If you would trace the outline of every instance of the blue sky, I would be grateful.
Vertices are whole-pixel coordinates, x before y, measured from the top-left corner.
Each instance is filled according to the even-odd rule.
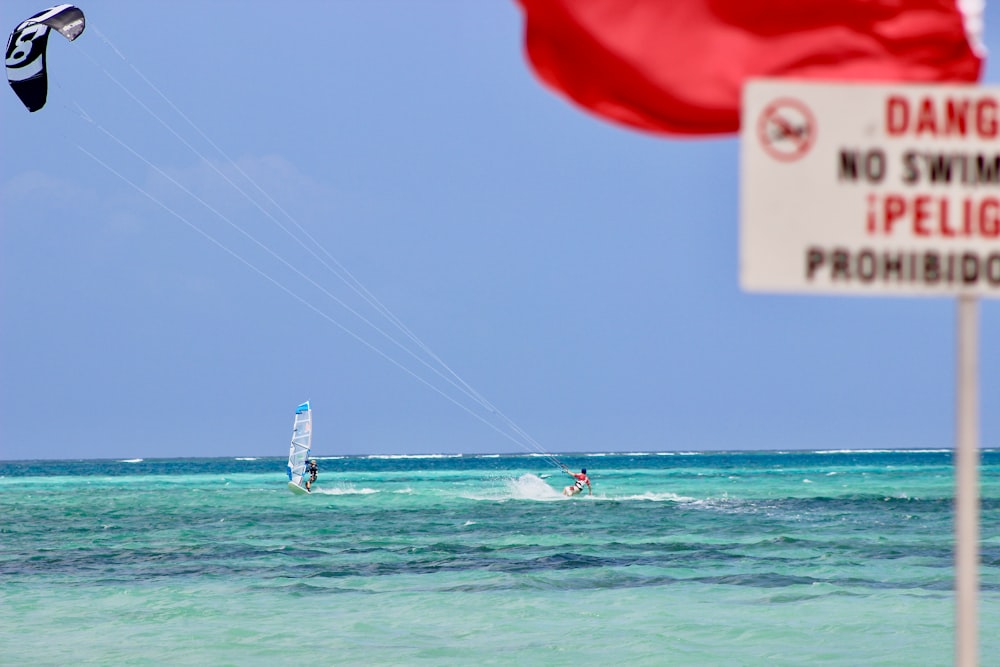
[[[355,2],[87,2],[88,30],[73,45],[53,34],[49,46],[50,93],[47,108],[29,115],[8,89],[0,110],[0,459],[285,455],[295,405],[313,401],[317,454],[835,448],[951,447],[954,442],[955,304],[950,299],[821,297],[748,294],[738,288],[738,140],[669,140],[622,129],[583,113],[541,86],[522,55],[522,19],[514,2]],[[350,311],[374,322],[378,314],[317,260],[325,249],[480,397],[471,401]],[[1000,302],[981,301],[981,442],[1000,447]],[[0,4],[0,24],[8,29],[46,5],[12,0]],[[1000,12],[992,5],[986,19],[986,46],[1000,54]],[[990,62],[983,81],[1000,84],[1000,65]]]

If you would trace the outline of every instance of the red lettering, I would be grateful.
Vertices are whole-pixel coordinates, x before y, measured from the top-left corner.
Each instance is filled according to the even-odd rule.
[[[1000,198],[994,197],[986,197],[980,205],[979,218],[980,216],[980,232],[983,237],[996,238],[1000,235]]]
[[[898,195],[886,195],[884,203],[884,230],[887,235],[892,234],[894,224],[906,213],[906,203],[903,197]]]
[[[976,136],[983,139],[995,139],[1000,137],[1000,103],[995,96],[971,97],[950,97],[939,99],[932,96],[925,96],[911,100],[901,95],[891,95],[886,98],[885,115],[885,130],[888,137],[897,137],[909,134],[916,137],[927,136],[934,138],[954,137],[961,138]]]
[[[918,236],[928,236],[932,233],[925,226],[926,221],[930,218],[927,207],[930,198],[925,195],[915,197],[914,201],[913,220],[913,225],[914,233]]]
[[[938,200],[938,218],[941,222],[941,236],[946,236],[950,238],[954,236],[958,236],[958,232],[952,228],[950,224],[948,224],[948,200],[943,197]]]
[[[966,99],[956,100],[949,98],[946,105],[946,119],[944,132],[945,136],[966,136],[967,120],[970,102]]]
[[[982,98],[976,105],[976,126],[978,134],[984,138],[994,138],[998,136],[998,107],[997,100],[992,98]]]
[[[867,222],[867,230],[869,234],[875,234],[877,230],[876,227],[876,210],[875,212],[876,196],[873,194],[869,194],[867,198],[868,207]]]
[[[945,195],[913,195],[885,194],[879,202],[879,195],[870,195],[865,224],[867,232],[872,235],[910,235],[921,238],[935,237],[951,239],[977,237],[995,239],[1000,237],[1000,196],[965,197],[961,199],[953,199]]]
[[[945,237],[954,237],[958,235],[956,230],[951,227],[949,223],[949,213],[948,200],[942,197],[938,202],[938,217],[940,221],[940,225],[941,235]]]
[[[926,97],[921,100],[916,122],[915,133],[918,136],[926,132],[936,136],[937,132],[936,121],[933,99],[929,97]]]
[[[886,108],[886,131],[889,136],[898,136],[904,134],[909,124],[909,102],[906,98],[899,96],[893,95],[888,97]]]

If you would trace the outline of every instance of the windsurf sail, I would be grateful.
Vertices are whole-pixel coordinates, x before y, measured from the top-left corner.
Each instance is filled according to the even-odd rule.
[[[288,460],[287,471],[290,487],[295,486],[305,491],[303,476],[305,475],[306,463],[310,453],[312,432],[312,415],[309,400],[296,408]]]

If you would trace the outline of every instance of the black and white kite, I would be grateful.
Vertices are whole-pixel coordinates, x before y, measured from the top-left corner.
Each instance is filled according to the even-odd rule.
[[[9,84],[30,112],[37,111],[44,106],[47,96],[47,79],[45,58],[49,31],[53,28],[72,42],[85,30],[85,20],[83,12],[73,5],[62,4],[40,12],[20,23],[10,35],[6,52],[6,68]]]

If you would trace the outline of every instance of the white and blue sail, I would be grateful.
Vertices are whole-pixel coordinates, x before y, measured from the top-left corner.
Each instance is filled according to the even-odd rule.
[[[312,415],[309,400],[296,408],[287,467],[287,472],[289,480],[288,485],[289,489],[296,493],[308,493],[304,484],[304,479],[306,472],[306,465],[311,450],[312,428]]]

